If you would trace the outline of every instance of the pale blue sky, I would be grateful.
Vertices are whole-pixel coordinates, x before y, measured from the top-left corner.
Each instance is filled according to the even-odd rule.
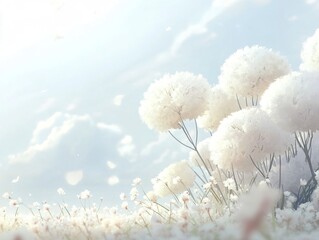
[[[88,0],[28,0],[3,0],[0,4],[0,159],[0,191],[13,191],[15,196],[20,196],[27,202],[58,199],[56,190],[59,186],[64,188],[70,201],[76,201],[76,194],[88,188],[96,198],[103,196],[110,206],[118,201],[118,194],[129,191],[131,180],[138,176],[147,182],[168,164],[188,157],[187,151],[180,150],[178,145],[166,135],[160,136],[142,123],[138,115],[138,107],[143,93],[151,82],[165,73],[185,70],[204,75],[212,84],[216,83],[220,67],[226,58],[237,49],[249,45],[258,44],[277,50],[288,58],[293,68],[297,70],[300,63],[299,55],[303,41],[319,27],[319,1],[311,0],[229,0],[221,1],[203,0],[199,1],[183,0],[112,0],[108,1]],[[83,179],[73,187],[67,183],[65,176],[69,171],[82,171]],[[107,179],[112,176],[118,176],[119,183],[109,186]],[[107,165],[107,161],[111,161],[118,166],[111,170]],[[116,95],[118,99],[117,105],[113,103]],[[19,182],[12,182],[18,175]]]

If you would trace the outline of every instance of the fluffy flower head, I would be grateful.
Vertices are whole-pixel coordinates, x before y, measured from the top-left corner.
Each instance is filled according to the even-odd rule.
[[[274,124],[265,112],[257,108],[254,107],[241,110],[234,113],[223,120],[217,130],[211,138],[210,150],[213,161],[222,169],[227,169],[231,170],[233,165],[235,170],[250,172],[256,170],[250,158],[251,157],[256,164],[260,162],[273,153],[279,154],[284,152],[292,141],[291,135],[284,131]]]
[[[192,119],[196,118],[201,115],[206,110],[210,86],[205,78],[200,75],[195,75],[188,72],[177,72],[176,74],[172,75],[167,74],[160,79],[151,84],[147,91],[144,94],[144,98],[141,102],[139,110],[139,113],[143,121],[147,124],[149,128],[158,130],[159,131],[166,131],[173,128],[179,128],[179,124],[181,120]]]
[[[285,75],[290,72],[290,68],[285,58],[272,50],[256,45],[251,47],[247,47],[238,50],[226,60],[221,69],[221,75],[219,76],[219,80],[223,88],[230,94],[234,96],[238,95],[246,97],[255,96],[260,96],[269,85],[272,82],[277,78]]]
[[[204,113],[204,114],[197,119],[199,127],[204,128],[210,130],[216,130],[219,125],[221,120],[228,116],[231,113],[238,110],[239,108],[235,98],[229,95],[224,91],[220,85],[216,85],[210,90],[208,100],[208,108]]]
[[[195,180],[195,175],[191,168],[188,165],[186,161],[180,161],[180,162],[173,164],[170,165],[161,172],[159,174],[157,178],[158,180],[153,184],[154,193],[159,196],[162,197],[172,194],[172,192],[176,194],[180,193],[184,191],[188,188],[192,186]],[[176,182],[174,179],[177,177],[179,177],[181,181]]]
[[[319,72],[306,72],[300,73],[294,72],[277,80],[277,81],[270,85],[263,95],[260,104],[262,109],[268,113],[268,114],[276,124],[285,129],[292,132],[297,131],[319,130],[319,103],[317,100],[319,92]]]

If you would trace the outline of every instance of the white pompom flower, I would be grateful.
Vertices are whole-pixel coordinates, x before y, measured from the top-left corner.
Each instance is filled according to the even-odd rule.
[[[290,67],[286,59],[279,54],[270,49],[256,45],[251,47],[247,47],[238,50],[227,59],[221,68],[221,73],[219,77],[220,84],[224,88],[226,92],[234,96],[238,95],[243,97],[260,96],[269,85],[271,83],[277,78],[287,74],[290,72]]]
[[[167,167],[161,172],[159,174],[157,177],[158,181],[155,182],[153,186],[154,193],[158,196],[162,197],[173,194],[178,194],[184,191],[193,186],[195,179],[195,174],[191,168],[189,166],[186,161],[180,161],[180,162],[172,164]],[[181,180],[177,182],[175,180],[177,176]]]
[[[303,44],[303,48],[301,52],[301,56],[302,62],[300,66],[300,69],[304,71],[319,71],[319,29],[317,29],[314,34],[314,35],[308,38]]]
[[[213,131],[216,130],[219,125],[221,120],[228,116],[231,113],[240,109],[235,98],[229,95],[224,91],[220,85],[215,85],[211,90],[209,94],[208,101],[208,108],[204,113],[204,114],[197,119],[198,125],[200,127],[209,130]]]
[[[261,108],[268,113],[268,114],[276,124],[285,129],[292,132],[299,131],[306,131],[310,130],[314,131],[319,130],[319,103],[317,100],[319,92],[319,72],[301,72],[303,73],[294,72],[292,73],[277,80],[277,81],[270,85],[263,95],[260,104]]]
[[[238,171],[251,172],[257,170],[251,160],[251,157],[256,165],[258,164],[271,154],[282,154],[290,145],[293,140],[292,135],[284,131],[271,121],[267,114],[258,108],[252,107],[235,112],[223,120],[217,130],[211,138],[210,149],[212,158],[215,164],[221,169],[230,170],[233,168]]]
[[[170,75],[169,74],[165,75],[159,80],[150,85],[148,89],[144,94],[144,98],[141,102],[139,109],[139,113],[143,121],[147,124],[149,128],[157,130],[162,132],[171,129],[179,128],[179,124],[181,120],[194,119],[203,114],[207,107],[208,101],[208,97],[210,86],[206,79],[202,75],[197,75],[187,72],[177,72],[176,74]]]

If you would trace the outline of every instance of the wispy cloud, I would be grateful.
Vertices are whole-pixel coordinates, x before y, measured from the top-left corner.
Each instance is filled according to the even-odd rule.
[[[311,5],[319,3],[319,0],[305,0],[305,3],[309,5]]]
[[[107,167],[112,170],[116,168],[117,166],[114,162],[110,161],[107,161]]]
[[[159,134],[158,139],[157,139],[154,141],[150,142],[142,149],[140,154],[143,156],[145,156],[150,155],[153,149],[157,147],[163,143],[167,141],[168,137],[168,135],[166,134]]]
[[[143,84],[150,79],[155,78],[154,73],[149,73],[159,68],[159,66],[163,64],[168,62],[176,56],[178,52],[187,41],[193,37],[197,35],[201,35],[205,34],[209,32],[208,25],[216,18],[222,15],[238,3],[244,0],[214,0],[211,5],[209,9],[203,13],[202,17],[196,22],[189,25],[183,30],[178,33],[173,40],[168,49],[157,55],[150,61],[144,64],[142,64],[133,68],[120,76],[119,76],[118,80],[124,82],[130,80],[133,78],[140,79],[135,83],[139,84]],[[210,32],[210,36],[216,37],[217,34]],[[171,30],[171,28],[167,28],[166,30]],[[159,73],[157,71],[156,75]]]
[[[55,98],[47,98],[49,99],[45,100],[45,102],[41,104],[39,108],[38,108],[36,112],[39,113],[43,112],[49,109],[54,106],[55,102],[56,102]]]
[[[202,16],[198,22],[191,24],[178,34],[175,38],[168,52],[163,54],[159,57],[160,61],[165,56],[174,56],[179,50],[187,40],[194,36],[203,34],[207,32],[208,32],[208,24],[214,20],[217,17],[221,15],[227,10],[232,7],[237,3],[241,1],[242,0],[216,0],[212,2],[211,6]]]
[[[124,95],[120,94],[118,95],[116,95],[113,99],[113,104],[116,106],[121,106],[124,98]]]
[[[117,149],[118,152],[120,156],[124,157],[128,157],[133,155],[135,149],[135,145],[134,145],[132,136],[128,135],[125,135],[120,141],[118,144]]]
[[[107,180],[108,185],[113,186],[119,183],[120,181],[119,177],[115,175],[108,177]]]
[[[39,122],[34,132],[32,137],[31,144],[24,152],[16,154],[9,155],[9,162],[12,163],[25,162],[29,162],[37,153],[43,152],[52,148],[57,145],[62,138],[74,127],[77,122],[86,121],[90,121],[90,116],[86,115],[81,116],[57,113],[51,117],[47,120]],[[58,120],[63,120],[59,123]],[[48,130],[45,132],[43,131]]]
[[[121,127],[115,124],[108,124],[101,122],[100,122],[96,124],[97,128],[102,129],[100,130],[104,130],[111,131],[111,132],[119,134],[123,132],[122,131]]]

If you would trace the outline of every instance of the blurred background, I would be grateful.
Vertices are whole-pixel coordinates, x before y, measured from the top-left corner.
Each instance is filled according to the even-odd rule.
[[[159,134],[147,128],[139,118],[138,109],[143,93],[152,82],[164,74],[179,71],[188,71],[204,75],[212,85],[217,82],[220,67],[228,56],[238,49],[248,45],[259,44],[278,51],[289,59],[293,69],[299,70],[301,43],[319,27],[319,0],[282,1],[268,0],[204,0],[198,1],[180,0],[0,0],[0,193],[13,192],[13,197],[20,197],[27,203],[46,201],[54,202],[60,199],[56,190],[61,187],[66,191],[66,202],[77,203],[76,195],[86,189],[90,190],[96,202],[102,196],[107,206],[118,204],[120,192],[130,192],[132,179],[141,177],[146,190],[151,188],[150,180],[169,164],[188,157],[188,151],[177,143],[167,134]],[[2,199],[0,204],[8,204]]]

